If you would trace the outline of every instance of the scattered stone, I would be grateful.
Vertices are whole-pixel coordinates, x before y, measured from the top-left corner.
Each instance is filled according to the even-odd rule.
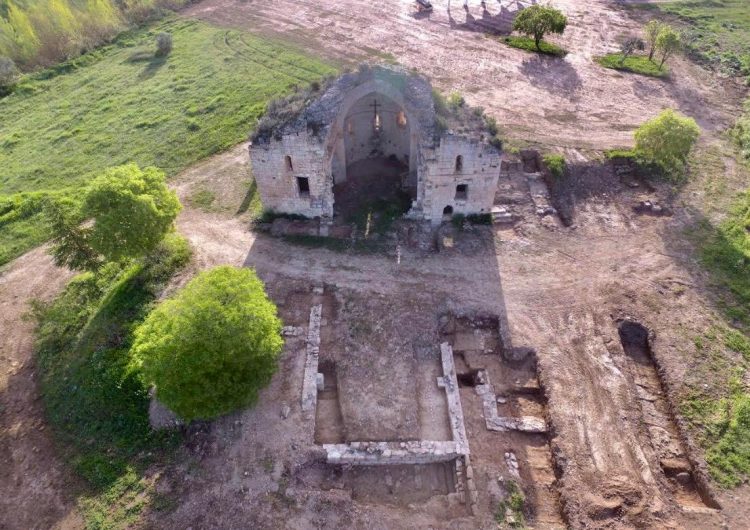
[[[289,416],[291,410],[288,404],[284,403],[281,408],[281,417],[285,419]]]

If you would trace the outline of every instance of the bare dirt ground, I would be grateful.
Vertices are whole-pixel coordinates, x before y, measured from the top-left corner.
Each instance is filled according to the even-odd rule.
[[[446,308],[486,311],[506,319],[512,345],[535,348],[554,436],[548,440],[498,435],[483,430],[477,401],[463,389],[470,448],[477,452],[481,514],[469,519],[458,511],[448,518],[438,495],[427,506],[394,506],[352,496],[352,483],[319,467],[302,472],[314,457],[289,449],[290,431],[303,436],[296,420],[301,374],[301,347],[288,348],[287,361],[297,371],[289,374],[284,367],[256,410],[243,412],[243,441],[229,442],[227,450],[201,459],[201,483],[179,489],[180,506],[163,523],[178,528],[197,516],[204,526],[229,526],[251,520],[259,527],[275,527],[274,517],[288,517],[282,525],[291,528],[330,526],[336,528],[490,528],[497,495],[496,478],[504,473],[502,452],[512,448],[519,456],[522,484],[529,500],[533,527],[554,528],[555,517],[563,517],[573,528],[744,528],[750,523],[744,501],[747,491],[715,492],[705,503],[688,482],[685,490],[662,461],[672,446],[685,444],[696,481],[706,477],[694,439],[676,427],[680,419],[664,417],[663,433],[643,426],[648,414],[640,389],[672,397],[695,366],[695,347],[690,338],[716,323],[700,271],[680,231],[694,215],[680,208],[670,217],[642,216],[631,211],[632,202],[649,196],[669,200],[666,193],[630,187],[605,170],[598,176],[600,187],[575,200],[573,228],[535,218],[530,202],[515,206],[524,219],[513,228],[499,230],[471,253],[430,254],[405,251],[398,264],[393,256],[345,254],[296,246],[251,231],[239,219],[187,208],[180,217],[179,228],[194,244],[201,267],[225,263],[254,267],[273,291],[293,282],[324,283],[356,294],[360,300],[385,298],[394,302],[392,311],[372,310],[370,325],[379,327],[382,334],[402,334],[397,316],[405,306],[416,315],[435,314]],[[280,484],[299,482],[285,493],[282,513],[274,493],[262,493],[266,471],[248,472],[248,506],[216,492],[216,486],[238,461],[256,461],[266,452],[287,463],[278,465],[290,470]],[[617,320],[631,316],[654,332],[653,363],[642,366],[622,349],[617,330]],[[281,402],[290,404],[292,416],[282,422],[278,417]],[[210,188],[212,164],[206,163],[201,177]],[[225,436],[221,422],[212,427],[210,437]],[[552,459],[560,478],[555,482],[554,471],[543,463]],[[304,313],[304,300],[296,300],[295,311]],[[723,510],[711,510],[714,495]],[[361,302],[356,311],[367,313],[367,303]],[[304,448],[304,437],[290,443]],[[222,154],[214,162],[225,169]],[[274,296],[284,309],[285,298]]]
[[[550,2],[568,15],[569,23],[564,36],[550,39],[570,51],[564,59],[548,58],[508,47],[494,36],[499,33],[508,33],[519,6],[535,3],[526,1],[488,0],[483,7],[478,0],[472,0],[465,12],[461,0],[454,0],[448,12],[448,0],[435,0],[433,14],[423,16],[414,14],[414,2],[403,0],[357,0],[328,2],[281,0],[272,2],[231,0],[204,0],[185,10],[184,15],[295,42],[307,50],[346,63],[367,60],[393,59],[430,77],[436,87],[448,93],[455,90],[463,94],[470,104],[483,107],[497,119],[504,137],[558,147],[605,149],[632,143],[632,129],[669,106],[695,118],[704,130],[711,134],[724,130],[733,120],[746,89],[677,57],[671,60],[672,78],[664,80],[606,70],[594,62],[593,57],[618,50],[617,38],[638,32],[642,23],[622,9],[622,4],[611,0],[555,0]]]
[[[75,511],[74,497],[71,490],[77,485],[70,472],[58,458],[52,435],[46,424],[34,374],[32,323],[23,317],[29,310],[28,302],[33,299],[48,300],[55,296],[72,276],[70,272],[55,267],[44,248],[38,248],[17,259],[0,271],[0,378],[0,529],[40,529],[57,528],[64,529],[80,527],[81,522]]]

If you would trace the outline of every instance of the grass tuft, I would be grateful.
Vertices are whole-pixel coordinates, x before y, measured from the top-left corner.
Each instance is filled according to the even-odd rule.
[[[629,72],[647,76],[663,78],[669,76],[669,71],[665,64],[661,69],[658,64],[650,60],[645,56],[636,55],[627,57],[623,64],[622,59],[622,54],[616,53],[595,58],[597,63],[606,68]]]
[[[567,51],[560,47],[551,43],[542,40],[538,49],[533,39],[528,37],[520,36],[508,36],[501,39],[506,44],[515,48],[537,53],[559,57],[563,57],[567,55]]]

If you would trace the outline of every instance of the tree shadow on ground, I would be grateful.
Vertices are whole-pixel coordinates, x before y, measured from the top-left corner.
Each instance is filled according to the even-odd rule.
[[[494,14],[488,10],[486,2],[481,2],[482,13],[480,19],[471,14],[468,8],[462,7],[454,10],[448,9],[449,24],[452,29],[498,35],[511,34],[513,23],[517,14],[524,6],[519,2],[510,2],[507,6],[500,2],[500,11]],[[464,11],[464,15],[456,15],[464,19],[461,23],[452,15],[460,10]],[[537,0],[532,0],[531,4],[535,4]]]
[[[536,55],[523,61],[519,70],[529,81],[532,85],[553,94],[561,96],[571,101],[578,100],[578,93],[582,87],[582,81],[576,70],[570,63],[563,59]]]
[[[149,79],[155,75],[167,62],[167,56],[157,56],[153,51],[141,51],[131,54],[126,60],[127,63],[146,63],[145,67],[138,75],[138,79],[141,80]]]
[[[235,215],[239,215],[245,213],[256,197],[258,192],[257,189],[257,182],[253,179],[244,198],[243,199]]]

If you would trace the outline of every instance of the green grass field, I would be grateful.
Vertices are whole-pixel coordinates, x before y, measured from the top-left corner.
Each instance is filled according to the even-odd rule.
[[[307,56],[288,45],[237,32],[218,29],[197,21],[173,20],[121,35],[115,43],[54,68],[26,77],[12,95],[0,100],[0,228],[0,265],[48,238],[40,219],[37,196],[28,192],[60,192],[74,194],[94,176],[108,167],[133,161],[142,166],[155,165],[171,175],[197,161],[245,139],[270,99],[334,72],[333,66]],[[164,59],[153,58],[155,33],[167,31],[173,35],[174,51]]]
[[[660,68],[658,62],[650,61],[647,56],[636,55],[627,57],[623,64],[622,59],[622,54],[615,53],[600,57],[595,58],[597,63],[606,68],[624,71],[655,77],[665,77],[669,75],[669,71],[666,65]]]
[[[685,0],[659,4],[655,7],[665,13],[679,17],[688,27],[687,37],[688,49],[696,58],[718,65],[727,71],[739,75],[750,76],[750,6],[746,0]]]

